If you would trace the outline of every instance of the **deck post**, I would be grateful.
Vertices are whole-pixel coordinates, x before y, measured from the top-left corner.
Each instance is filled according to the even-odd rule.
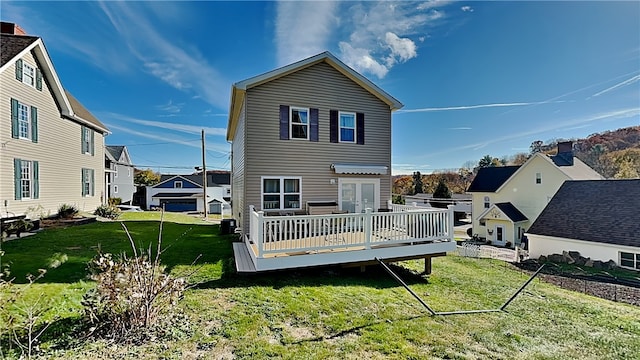
[[[432,270],[432,257],[428,256],[424,258],[424,274],[429,275],[431,274]]]
[[[262,258],[263,256],[263,249],[264,227],[264,213],[263,211],[259,211],[258,213],[257,211],[257,222],[258,220],[257,229],[258,231],[256,244],[258,249],[258,258]]]
[[[454,224],[455,220],[454,211],[454,205],[449,205],[447,206],[448,212],[448,218],[449,216],[448,223],[448,232],[449,240],[451,241],[455,241],[454,234]]]
[[[364,218],[364,227],[365,245],[365,249],[371,249],[372,224],[372,220],[373,218],[372,213],[372,209],[371,208],[367,208],[365,209]]]

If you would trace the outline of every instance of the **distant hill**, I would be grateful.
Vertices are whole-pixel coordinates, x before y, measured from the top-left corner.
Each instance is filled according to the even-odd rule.
[[[574,155],[607,178],[640,178],[640,125],[592,134],[585,138],[556,139],[541,145],[540,151],[552,155],[557,153],[557,142],[572,141],[574,145]],[[473,179],[474,172],[467,171],[461,169],[457,171],[441,172],[422,176],[423,186],[423,192],[432,193],[439,178],[444,177],[449,189],[454,193],[464,193],[468,185]],[[393,194],[413,194],[413,179],[411,175],[395,175],[393,179]],[[494,165],[520,165],[528,158],[529,154],[521,153],[512,155],[509,161],[505,156],[504,161],[494,158]]]

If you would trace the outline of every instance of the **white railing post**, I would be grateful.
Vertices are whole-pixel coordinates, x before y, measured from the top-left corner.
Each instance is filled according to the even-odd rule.
[[[372,224],[373,218],[372,214],[372,210],[371,208],[367,208],[365,209],[364,218],[364,226],[365,244],[365,248],[367,249],[371,249]]]
[[[257,229],[257,236],[256,243],[258,250],[258,258],[262,258],[263,254],[263,249],[264,227],[264,213],[263,211],[259,211],[258,213],[257,211],[257,222],[258,220]]]
[[[391,199],[390,198],[387,202],[387,208],[391,211],[393,207],[393,205],[392,207],[393,203]]]
[[[455,241],[454,234],[454,224],[455,220],[454,211],[454,205],[449,205],[447,206],[448,212],[447,214],[448,218],[448,233],[450,240],[451,241]]]

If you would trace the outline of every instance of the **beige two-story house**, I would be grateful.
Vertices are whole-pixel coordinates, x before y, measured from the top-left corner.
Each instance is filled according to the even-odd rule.
[[[473,233],[495,245],[513,247],[519,245],[523,234],[534,222],[564,182],[570,180],[599,180],[604,179],[601,175],[573,155],[572,142],[563,142],[558,144],[558,153],[552,156],[542,153],[533,154],[522,166],[491,167],[481,168],[467,190],[473,196],[472,207],[472,223]]]
[[[64,89],[41,38],[25,35],[17,25],[3,22],[0,39],[0,216],[7,217],[35,212],[40,215],[49,213],[53,215],[61,204],[71,204],[84,211],[92,211],[104,201],[104,137],[108,131],[106,127]]]
[[[391,112],[402,107],[401,103],[327,51],[306,59],[236,83],[232,86],[227,138],[232,144],[232,201],[233,215],[242,229],[248,229],[248,219],[249,205],[268,214],[296,214],[308,212],[310,205],[335,204],[336,208],[344,212],[363,212],[367,208],[377,211],[391,198]]]

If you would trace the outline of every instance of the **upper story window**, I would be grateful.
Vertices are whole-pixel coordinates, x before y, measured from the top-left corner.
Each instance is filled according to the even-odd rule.
[[[35,79],[36,75],[35,74],[36,72],[34,67],[27,63],[27,62],[23,61],[23,70],[22,79],[23,83],[24,83],[30,86],[35,87]]]
[[[489,208],[491,203],[490,202],[490,198],[489,196],[485,196],[484,199],[484,208],[487,209]]]
[[[174,188],[179,189],[183,188],[183,182],[181,181],[175,181],[174,184]]]
[[[42,90],[42,74],[40,70],[36,67],[21,59],[17,59],[15,66],[16,79],[38,90]]]
[[[541,175],[542,174],[538,172],[537,174],[536,172],[536,184],[541,184],[542,182]]]
[[[129,167],[127,167],[127,177],[131,177],[131,168]]]
[[[309,140],[309,109],[304,108],[290,107],[290,128],[291,138],[296,139],[302,139]]]
[[[81,129],[82,140],[81,138],[82,146],[82,152],[83,154],[87,154],[94,155],[94,131],[93,131],[89,128],[85,126],[82,126]]]
[[[365,113],[356,113],[344,112],[336,110],[329,110],[330,130],[330,142],[335,143],[339,143],[343,142],[350,143],[355,143],[361,145],[365,144]]]
[[[118,166],[116,165],[115,167],[114,178],[117,178],[118,176]]]
[[[351,113],[339,112],[339,142],[349,142],[354,143],[356,140],[356,113]]]
[[[301,208],[301,177],[262,177],[262,210],[296,210]]]
[[[37,116],[37,107],[29,106],[15,99],[11,99],[12,136],[12,138],[30,140],[36,144],[38,141]]]

